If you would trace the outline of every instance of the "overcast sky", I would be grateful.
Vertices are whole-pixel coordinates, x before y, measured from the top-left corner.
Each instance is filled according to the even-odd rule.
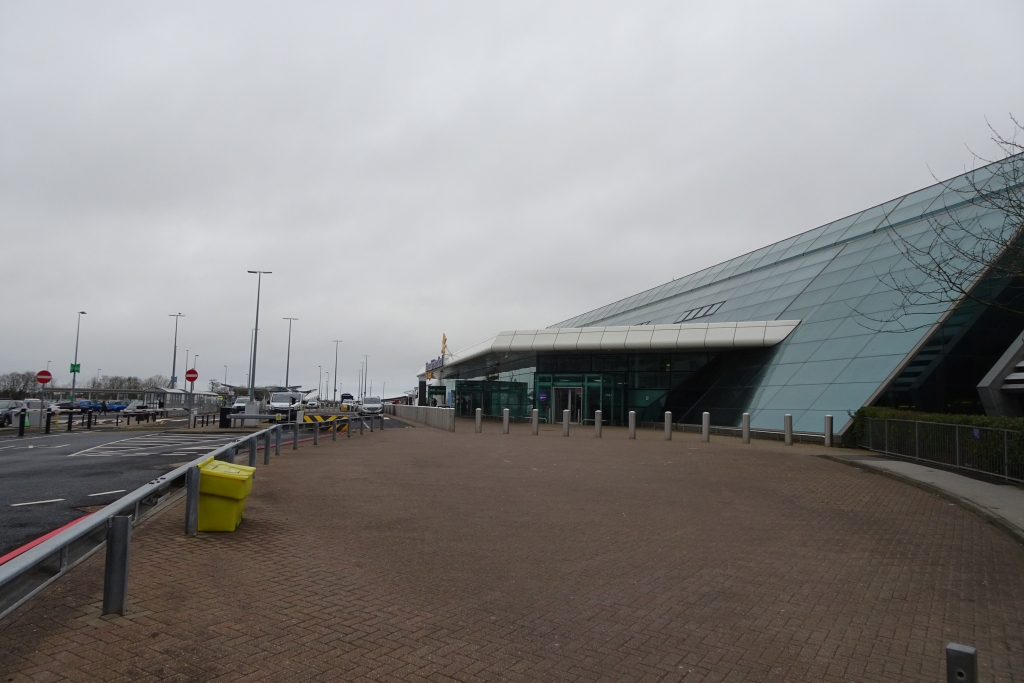
[[[333,373],[335,339],[340,339],[339,374],[345,391],[354,389],[362,354],[368,354],[375,394],[411,388],[424,361],[439,354],[442,332],[455,351],[505,329],[542,327],[925,186],[971,167],[973,150],[991,154],[986,119],[1009,133],[1009,113],[1024,117],[1024,4],[1020,0],[957,2],[506,2],[52,3],[4,1],[0,8],[0,372],[50,368],[63,381],[74,352],[76,312],[84,309],[79,356],[84,378],[100,374],[171,375],[173,317],[180,310],[178,375],[183,378],[184,353],[199,353],[200,378],[244,383],[256,297],[255,269],[270,270],[262,291],[257,383],[284,381],[287,316],[300,318],[293,327],[291,380],[315,388],[319,364]]]

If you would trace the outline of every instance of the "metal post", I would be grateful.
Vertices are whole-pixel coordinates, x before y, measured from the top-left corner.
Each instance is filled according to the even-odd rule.
[[[475,408],[475,429],[476,433],[482,433],[482,408]]]
[[[1004,429],[1004,478],[1008,478],[1008,431]]]
[[[977,683],[977,651],[975,647],[952,643],[946,645],[947,683]]]
[[[90,408],[87,412],[87,429],[91,430],[93,422],[92,418],[92,414],[93,412]]]
[[[509,418],[510,416],[508,408],[503,408],[503,434],[509,434]]]
[[[889,441],[888,422],[887,418],[883,420],[884,434],[884,451],[887,455],[889,452],[888,445]]]
[[[196,535],[198,527],[198,518],[200,487],[200,469],[197,465],[188,469],[186,473],[186,498],[185,521],[185,534],[192,536]]]
[[[954,425],[955,441],[955,455],[956,465],[959,467],[961,464],[960,459],[959,436],[959,428]],[[888,441],[886,441],[886,452],[888,452]]]
[[[628,418],[628,439],[636,439],[636,415],[635,411],[629,411]]]
[[[710,442],[710,412],[703,412],[702,417],[702,442]]]
[[[563,410],[563,414],[562,427],[563,425],[562,434],[564,438],[569,436],[570,427],[569,429],[570,411],[567,409]]]
[[[23,437],[25,433],[25,424],[27,412],[26,408],[21,408],[18,414],[18,436]]]
[[[132,516],[125,515],[109,518],[106,535],[106,558],[104,578],[104,591],[102,605],[102,614],[124,614],[126,609]]]
[[[915,421],[915,459],[918,460],[920,459],[919,452],[920,438],[919,440],[920,422]]]
[[[792,446],[793,444],[792,415],[790,414],[784,414],[784,441],[786,446]]]
[[[73,413],[69,410],[68,414],[67,427],[67,432],[72,432],[73,422]]]
[[[295,421],[293,428],[293,443],[292,450],[297,450],[299,443],[299,423]]]
[[[594,419],[595,423],[595,438],[602,438],[603,419],[601,410],[596,410]]]
[[[271,460],[270,447],[270,430],[264,431],[264,465],[269,465]]]
[[[671,411],[666,411],[664,416],[664,420],[665,440],[672,440],[672,415]]]
[[[824,419],[824,444],[826,448],[831,448],[833,445],[833,415],[826,415]]]
[[[320,422],[313,422],[313,444],[318,445],[319,440]]]
[[[279,456],[281,451],[281,444],[283,427],[280,425],[275,426],[275,455]]]
[[[531,419],[532,435],[538,435],[539,431],[539,412],[536,408],[531,410]]]
[[[49,434],[51,430],[51,426],[52,410],[47,409],[46,413],[45,428],[45,434]]]
[[[743,413],[741,425],[742,429],[742,444],[750,444],[750,413]]]
[[[256,437],[250,437],[249,442],[249,446],[248,467],[256,467],[257,441]]]

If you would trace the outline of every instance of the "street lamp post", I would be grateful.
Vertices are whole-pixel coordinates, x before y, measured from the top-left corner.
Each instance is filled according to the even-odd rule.
[[[365,363],[364,364],[363,392],[363,396],[366,397],[368,374],[368,361],[369,355],[364,354]]]
[[[172,370],[170,388],[175,388],[176,384],[176,358],[177,348],[176,341],[177,343],[178,320],[180,317],[184,317],[184,314],[179,313],[175,314],[168,314],[169,317],[175,317],[175,323],[174,342],[173,351]]]
[[[226,387],[227,383],[227,367],[228,366],[224,365],[225,374],[224,375],[224,384]]]
[[[336,345],[336,353],[334,371],[335,382],[334,385],[332,400],[335,403],[337,403],[337,394],[338,390],[337,383],[337,376],[338,354],[338,344],[344,340],[332,340]]]
[[[71,401],[74,402],[76,384],[78,369],[78,352],[80,333],[80,326],[81,316],[87,313],[84,311],[78,311],[78,320],[76,332],[76,342],[75,347],[74,362],[72,366],[72,382]]]
[[[322,402],[322,398],[321,394],[323,386],[323,378],[322,367],[318,365],[318,381],[317,400]]]
[[[289,385],[290,357],[290,342],[292,326],[292,322],[299,319],[295,318],[287,317],[282,319],[289,320],[288,335],[288,339],[286,361],[286,371],[285,388],[288,389]]]
[[[249,394],[250,400],[255,400],[255,372],[257,360],[258,326],[261,283],[262,274],[272,274],[272,271],[267,271],[249,270],[248,273],[258,275],[258,281],[255,324],[252,348],[252,362],[249,379]]]

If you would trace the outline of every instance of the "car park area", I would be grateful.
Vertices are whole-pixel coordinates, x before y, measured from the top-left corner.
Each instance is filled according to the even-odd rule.
[[[183,463],[230,440],[231,436],[214,434],[94,432],[82,430],[22,437],[10,436],[0,437],[0,557],[24,544],[91,512]]]

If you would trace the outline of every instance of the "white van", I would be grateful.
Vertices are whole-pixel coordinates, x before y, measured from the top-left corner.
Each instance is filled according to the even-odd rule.
[[[268,411],[272,414],[289,414],[292,410],[301,410],[302,395],[297,392],[275,392],[270,395]]]

